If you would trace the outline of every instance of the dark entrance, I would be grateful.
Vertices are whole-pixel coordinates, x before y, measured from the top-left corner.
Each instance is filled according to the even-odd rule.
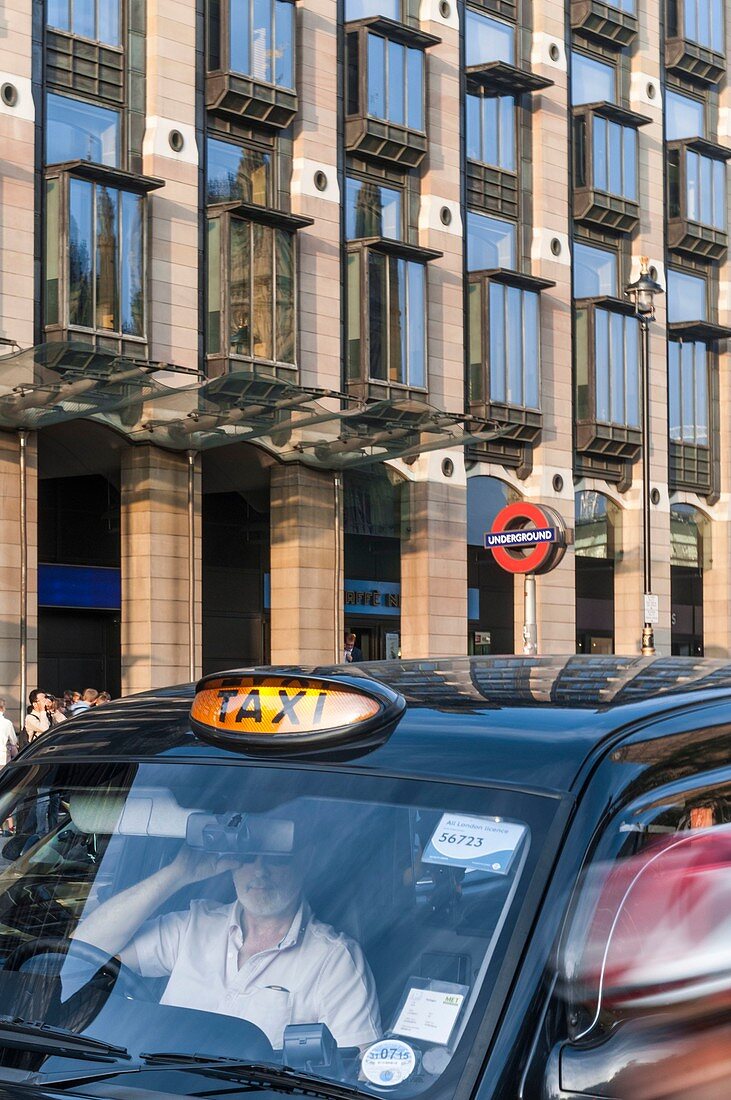
[[[121,694],[120,671],[120,617],[118,612],[57,608],[41,608],[39,612],[39,636],[42,640],[38,662],[38,684],[44,690],[60,696],[67,689],[83,691],[87,687],[95,687],[99,690],[108,690],[115,698]]]
[[[398,656],[400,646],[401,516],[401,478],[386,468],[376,468],[367,472],[347,471],[344,477],[344,631],[355,633],[357,646],[362,650],[364,660],[377,660]]]
[[[468,653],[473,654],[514,654],[515,611],[514,606],[515,579],[513,575],[496,565],[492,552],[484,548],[484,533],[490,530],[497,514],[503,507],[519,500],[518,494],[505,483],[491,476],[477,475],[467,479],[468,581]]]
[[[608,498],[594,489],[575,493],[576,647],[578,653],[597,654],[610,654],[614,652],[614,563],[620,528],[620,509]]]
[[[703,560],[705,551],[703,543],[703,516],[690,505],[679,504],[671,506],[670,516],[671,540],[671,651],[674,656],[702,656],[704,651],[703,632]]]

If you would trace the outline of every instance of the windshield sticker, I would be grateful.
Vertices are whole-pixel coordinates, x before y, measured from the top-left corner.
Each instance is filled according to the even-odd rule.
[[[422,863],[457,866],[467,869],[479,869],[501,874],[507,874],[526,831],[525,825],[494,818],[444,814],[432,835],[422,855]]]
[[[393,1028],[396,1034],[427,1041],[436,1045],[447,1046],[464,1001],[464,994],[412,987],[409,991]]]
[[[402,1040],[378,1040],[366,1050],[362,1058],[361,1066],[364,1077],[373,1084],[382,1087],[393,1087],[399,1085],[411,1075],[416,1067],[416,1055],[411,1046]]]

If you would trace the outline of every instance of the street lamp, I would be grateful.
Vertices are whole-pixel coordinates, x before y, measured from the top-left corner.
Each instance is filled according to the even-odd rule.
[[[641,329],[641,348],[640,361],[642,400],[642,447],[643,511],[644,591],[644,624],[642,634],[641,649],[643,656],[651,656],[655,654],[654,632],[650,617],[647,598],[652,592],[650,488],[650,411],[649,360],[649,325],[655,318],[655,296],[663,293],[663,288],[650,276],[647,257],[641,257],[640,277],[625,288],[625,293],[632,303]]]

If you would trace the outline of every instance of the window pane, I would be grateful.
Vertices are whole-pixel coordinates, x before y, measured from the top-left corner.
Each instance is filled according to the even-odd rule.
[[[513,287],[507,287],[506,292],[508,331],[507,347],[508,357],[507,367],[508,383],[508,400],[511,404],[519,406],[524,405],[523,382],[523,334],[522,295],[520,289]]]
[[[252,57],[251,74],[254,78],[267,82],[272,82],[272,9],[271,0],[253,0]]]
[[[538,409],[540,405],[539,387],[540,383],[540,296],[533,292],[523,292],[524,327],[524,403],[526,407]]]
[[[695,430],[694,435],[696,444],[705,446],[709,445],[709,417],[708,384],[707,349],[705,344],[696,341],[692,345],[694,356],[695,391]]]
[[[251,70],[249,43],[250,31],[249,27],[250,9],[249,0],[230,0],[230,65],[232,71],[245,74],[249,74]]]
[[[255,358],[269,360],[273,359],[273,269],[273,232],[271,228],[253,223],[253,321],[252,330],[253,354]]]
[[[346,0],[345,7],[345,21],[350,21],[379,15],[396,20],[400,20],[400,7],[399,0]]]
[[[93,39],[96,37],[95,14],[95,0],[73,0],[72,8],[73,12],[72,27],[73,34]]]
[[[295,285],[294,238],[292,234],[275,229],[276,270],[276,361],[291,364],[295,364]]]
[[[269,202],[271,170],[271,155],[267,152],[252,148],[243,147],[215,139],[207,139],[207,189],[206,202],[211,203],[228,202],[238,199],[249,202],[265,205]]]
[[[70,14],[69,10],[70,0],[47,0],[47,25],[56,28],[63,30],[70,30]]]
[[[711,47],[718,52],[725,52],[724,45],[724,9],[723,0],[711,0]]]
[[[96,257],[95,261],[96,289],[96,328],[119,331],[118,262],[118,209],[119,191],[97,184],[96,191]]]
[[[697,35],[695,40],[706,46],[710,46],[711,42],[711,29],[710,0],[690,0],[688,1],[696,7]]]
[[[468,210],[467,215],[467,266],[469,271],[488,270],[499,268],[514,269],[516,260],[517,238],[517,227],[512,223]]]
[[[622,317],[625,333],[625,359],[626,409],[627,425],[638,427],[640,423],[639,366],[639,328],[635,319],[630,317]]]
[[[668,322],[705,320],[707,315],[706,302],[706,282],[704,278],[676,270],[668,270],[667,277],[667,300]]]
[[[111,45],[120,45],[119,0],[98,0],[98,15],[99,23],[97,33],[99,41]]]
[[[516,112],[516,107],[514,98],[510,96],[503,96],[498,99],[499,111],[499,153],[498,166],[509,171],[516,171],[516,130],[515,126]]]
[[[625,198],[635,201],[637,200],[637,152],[638,138],[637,131],[629,127],[622,127],[623,141],[623,182],[622,193]]]
[[[712,211],[713,203],[712,198],[713,176],[713,163],[708,157],[702,156],[698,156],[699,174],[700,216],[700,221],[706,225],[712,225]]]
[[[611,121],[607,126],[608,134],[609,189],[613,195],[623,195],[623,175],[622,171],[623,137],[622,127]]]
[[[573,262],[574,284],[574,295],[576,299],[606,296],[616,296],[618,291],[617,258],[616,253],[584,244],[577,241],[574,245]]]
[[[608,124],[606,120],[597,116],[593,122],[593,161],[594,177],[593,181],[595,189],[609,191],[609,178],[607,160],[607,130]]]
[[[482,335],[482,289],[480,283],[470,283],[468,287],[468,347],[469,369],[468,380],[469,400],[473,402],[480,402],[484,400]]]
[[[680,365],[682,345],[675,341],[670,341],[668,345],[668,401],[669,435],[672,440],[680,441],[682,437],[681,432],[680,373]]]
[[[144,257],[143,200],[141,196],[126,192],[120,192],[122,204],[122,234],[121,255],[123,259],[121,267],[121,331],[126,334],[144,336]]]
[[[407,347],[406,310],[406,261],[389,256],[388,263],[389,297],[388,319],[389,333],[389,381],[399,383],[406,382]]]
[[[119,139],[120,117],[117,111],[56,94],[47,94],[46,146],[46,164],[53,164],[76,160],[86,160],[109,166],[119,166]]]
[[[408,331],[408,381],[411,386],[426,387],[426,268],[423,264],[410,262],[407,266],[408,274],[408,296],[407,309]]]
[[[409,48],[407,52],[407,98],[408,102],[407,127],[419,131],[425,131],[424,116],[424,54],[419,50]]]
[[[393,122],[404,125],[405,121],[405,48],[397,42],[388,41],[388,104],[387,117]]]
[[[387,368],[386,347],[387,332],[386,327],[387,294],[386,285],[386,257],[370,251],[368,258],[369,287],[368,294],[369,315],[370,375],[373,379],[385,381]]]
[[[515,30],[514,26],[467,9],[466,15],[465,34],[466,66],[481,64],[493,61],[504,61],[512,64],[515,60]]]
[[[726,167],[724,162],[720,161],[713,161],[713,198],[712,225],[719,229],[725,229],[726,223],[725,195],[726,189]]]
[[[595,361],[596,407],[595,414],[598,421],[609,422],[610,418],[609,345],[609,322],[610,316],[605,310],[597,309],[595,313]]]
[[[401,192],[396,189],[380,186],[372,180],[365,181],[347,176],[346,183],[346,239],[354,239],[372,237],[402,238]]]
[[[483,160],[481,144],[481,116],[482,104],[488,102],[480,97],[467,94],[466,99],[466,154],[468,159],[479,161]]]
[[[229,232],[230,242],[229,324],[229,341],[231,353],[238,355],[251,355],[251,223],[237,219],[231,219]]]
[[[280,0],[276,0],[275,7],[276,33],[276,39],[274,61],[274,83],[281,87],[294,88],[293,60],[294,10],[293,4]]]
[[[505,285],[491,282],[489,286],[489,349],[490,395],[491,400],[503,403],[507,401],[507,383],[506,372],[507,356],[506,341],[507,337],[506,324]]]
[[[616,83],[615,68],[611,65],[589,57],[576,51],[572,51],[571,70],[571,83],[572,105],[601,102],[616,102]]]
[[[612,423],[621,424],[626,423],[625,358],[625,332],[624,319],[622,315],[611,313],[609,317],[610,393],[610,419]]]
[[[347,258],[347,370],[349,379],[359,378],[361,373],[360,359],[361,355],[361,280],[360,276],[361,262],[359,253],[350,253]]]
[[[59,223],[60,207],[59,195],[60,185],[58,180],[53,179],[46,182],[45,235],[44,268],[44,324],[49,325],[59,323],[59,267],[60,227]]]
[[[500,166],[500,140],[499,129],[498,100],[493,97],[485,97],[482,101],[482,153],[480,160],[484,163],[495,166]]]
[[[705,137],[704,106],[702,102],[670,89],[666,89],[666,113],[667,141],[682,139],[688,137]]]
[[[385,40],[378,35],[368,34],[368,113],[372,116],[382,119],[386,117],[385,78]]]
[[[220,267],[221,263],[220,250],[220,219],[211,219],[208,223],[207,232],[206,277],[207,320],[206,347],[208,353],[218,353],[220,349],[220,328],[221,290]]]
[[[694,356],[694,345],[691,343],[683,345],[681,360],[681,380],[682,440],[693,444],[695,437],[695,412],[694,405],[695,401]]]

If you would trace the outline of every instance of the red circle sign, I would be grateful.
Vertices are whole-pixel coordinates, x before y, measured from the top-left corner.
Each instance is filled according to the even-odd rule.
[[[513,574],[544,573],[549,571],[559,563],[565,551],[565,527],[561,516],[552,509],[527,502],[517,502],[504,507],[496,516],[490,534],[497,534],[528,529],[532,526],[540,530],[555,529],[554,541],[542,541],[523,550],[518,546],[514,549],[507,546],[495,546],[490,548],[496,562],[503,569]]]

